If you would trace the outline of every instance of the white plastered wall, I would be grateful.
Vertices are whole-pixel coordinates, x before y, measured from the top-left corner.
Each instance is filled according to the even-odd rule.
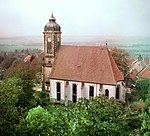
[[[126,101],[125,100],[125,88],[122,83],[122,81],[118,82],[116,86],[114,85],[103,85],[91,83],[84,83],[84,84],[81,82],[70,81],[58,80],[50,79],[50,83],[51,89],[50,94],[50,98],[57,99],[57,96],[56,83],[59,82],[61,86],[61,100],[66,101],[72,101],[72,88],[73,84],[76,84],[77,86],[77,101],[80,98],[85,97],[83,98],[88,98],[89,100],[89,87],[92,86],[94,87],[94,98],[100,94],[104,94],[105,96],[105,90],[108,89],[109,91],[109,98],[114,97],[112,98],[116,98],[116,89],[117,85],[120,85],[120,90],[119,97],[122,102]]]
[[[57,87],[56,83],[59,82],[60,83],[61,93],[61,100],[65,100],[65,81],[61,80],[54,80],[50,79],[50,98],[57,99],[57,91],[56,87]]]
[[[116,92],[116,86],[110,85],[103,85],[102,94],[106,95],[105,94],[105,90],[108,89],[109,91],[109,98],[113,97],[114,98],[115,98]]]
[[[125,85],[123,81],[119,81],[118,83],[117,81],[117,85],[120,85],[120,89],[119,92],[120,90],[119,97],[120,99],[119,100],[123,102],[125,102],[125,96],[126,98],[125,94],[126,96],[126,90]],[[117,87],[117,86],[116,85],[116,87]]]

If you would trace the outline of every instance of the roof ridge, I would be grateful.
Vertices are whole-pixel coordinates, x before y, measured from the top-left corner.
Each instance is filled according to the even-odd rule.
[[[109,58],[109,62],[111,67],[111,71],[113,75],[113,80],[114,78],[115,83],[117,83],[115,77],[114,72],[112,66],[111,60],[110,60],[112,56],[110,56],[110,53],[107,47],[106,51],[107,49],[107,53]]]
[[[84,47],[93,48],[97,48],[106,49],[106,47],[102,45],[101,46],[93,45],[61,45],[61,47],[67,47],[65,46],[70,47]]]

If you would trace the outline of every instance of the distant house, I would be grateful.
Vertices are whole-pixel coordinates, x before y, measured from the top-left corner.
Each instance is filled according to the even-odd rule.
[[[26,62],[31,63],[32,61],[35,57],[32,55],[28,55],[24,58],[24,62]]]
[[[31,58],[31,55],[29,55],[24,58],[24,62],[30,62]]]
[[[146,66],[146,64],[143,59],[135,59],[137,60],[133,61],[131,68],[132,69],[129,71],[133,72],[131,71],[135,69],[139,72],[142,71]]]
[[[125,87],[123,82],[124,78],[117,66],[109,51],[106,47],[98,46],[69,46],[61,45],[61,28],[55,21],[55,19],[52,14],[51,18],[50,18],[48,23],[45,25],[43,35],[44,33],[44,54],[42,72],[43,70],[43,87],[48,93],[51,101],[56,102],[68,103],[69,102],[76,102],[80,98],[84,97],[85,98],[94,98],[99,95],[104,95],[109,98],[114,97],[112,98],[117,99],[120,101],[125,102]]]
[[[130,59],[128,59],[128,62],[130,69],[129,73],[125,76],[125,80],[126,86],[131,88],[135,86],[136,85],[134,85],[137,79],[141,77],[142,73],[144,72],[147,67],[147,65],[143,59],[142,59],[140,55],[136,60]]]
[[[138,75],[139,77],[144,78],[150,79],[150,66],[147,66],[146,68],[141,71]]]
[[[137,77],[138,71],[135,69],[133,70],[126,75],[125,78],[125,83],[127,87],[133,88],[135,83],[138,78]]]

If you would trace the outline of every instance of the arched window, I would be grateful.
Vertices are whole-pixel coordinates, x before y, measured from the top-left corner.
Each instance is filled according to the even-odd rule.
[[[120,99],[120,86],[119,84],[116,88],[116,99]]]
[[[52,38],[48,37],[47,42],[47,53],[51,53],[51,39]]]
[[[105,91],[105,96],[109,97],[109,90],[107,88]]]

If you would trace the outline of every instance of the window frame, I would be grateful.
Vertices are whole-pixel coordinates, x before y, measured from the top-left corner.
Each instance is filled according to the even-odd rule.
[[[105,89],[105,96],[109,98],[109,89]]]
[[[77,84],[72,84],[72,101],[73,103],[77,102]]]
[[[94,98],[94,86],[89,86],[89,98]]]
[[[115,98],[119,100],[120,100],[120,85],[117,85],[116,90],[116,97]]]
[[[61,83],[60,82],[56,82],[56,97],[57,101],[61,101]],[[58,88],[59,88],[59,89],[58,90]]]

